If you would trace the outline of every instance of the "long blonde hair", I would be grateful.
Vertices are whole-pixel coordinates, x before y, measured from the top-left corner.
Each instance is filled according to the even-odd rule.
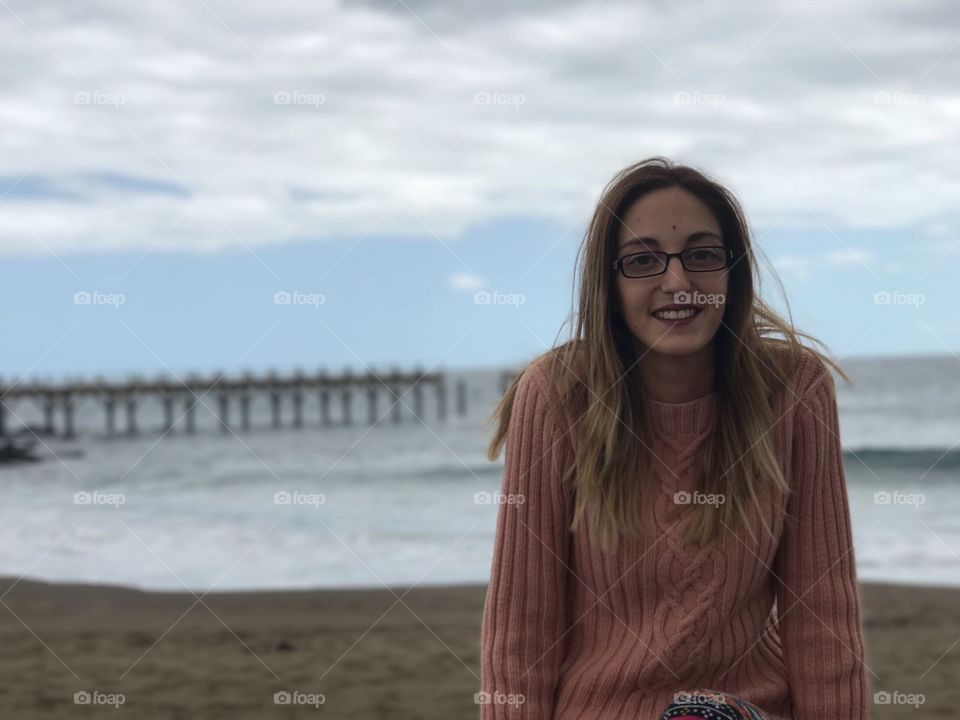
[[[615,550],[620,534],[642,534],[639,507],[645,479],[652,472],[653,419],[641,385],[629,379],[638,357],[629,330],[618,312],[610,269],[616,257],[616,232],[629,207],[639,198],[656,189],[678,186],[693,194],[711,210],[720,225],[726,246],[734,251],[722,324],[714,337],[715,385],[717,396],[717,421],[707,441],[697,472],[697,488],[726,498],[717,508],[703,503],[692,507],[693,516],[686,529],[685,541],[703,544],[716,536],[722,525],[746,527],[753,536],[755,511],[761,505],[758,491],[764,482],[783,492],[789,491],[778,461],[772,403],[777,391],[786,386],[804,351],[812,352],[850,381],[841,368],[827,356],[800,342],[800,336],[824,347],[820,341],[795,329],[787,303],[788,320],[781,317],[754,292],[760,277],[745,215],[734,195],[705,173],[655,156],[624,168],[605,186],[577,256],[579,272],[579,305],[573,337],[535,358],[526,368],[542,360],[569,422],[575,477],[575,509],[570,531],[574,531],[584,515],[604,551]],[[487,422],[500,420],[486,454],[495,461],[507,437],[510,417],[522,371],[512,381]],[[786,301],[781,281],[769,267]]]

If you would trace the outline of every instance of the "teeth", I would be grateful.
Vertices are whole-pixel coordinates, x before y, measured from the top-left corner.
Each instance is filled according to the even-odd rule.
[[[654,315],[660,319],[675,321],[691,317],[697,312],[693,309],[686,309],[684,310],[671,310],[654,313]]]

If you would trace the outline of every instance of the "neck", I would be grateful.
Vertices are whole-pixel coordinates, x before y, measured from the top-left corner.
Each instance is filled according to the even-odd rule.
[[[637,365],[637,371],[647,397],[659,401],[671,403],[682,403],[702,397],[710,393],[714,388],[714,366],[713,345],[711,342],[699,352],[683,355],[665,355],[652,351],[647,353]]]

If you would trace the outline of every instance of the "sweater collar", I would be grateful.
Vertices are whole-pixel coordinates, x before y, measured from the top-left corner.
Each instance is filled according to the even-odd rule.
[[[714,390],[707,394],[689,401],[677,403],[648,399],[653,416],[659,428],[669,434],[698,434],[707,430],[715,413],[718,393]]]

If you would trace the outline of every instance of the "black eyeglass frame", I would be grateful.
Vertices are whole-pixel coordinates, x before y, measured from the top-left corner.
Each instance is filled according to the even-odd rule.
[[[669,253],[662,251],[643,251],[627,254],[613,261],[612,267],[614,271],[619,270],[626,279],[641,279],[661,275],[667,271],[671,258],[678,257],[685,271],[692,272],[716,272],[730,266],[735,257],[733,249],[722,246],[696,246],[698,247],[687,248],[683,251],[675,253]],[[696,270],[688,268],[684,260],[684,253],[704,249],[720,249],[724,250],[725,261],[724,265],[715,269],[707,270]],[[662,260],[663,269],[659,272],[640,276],[628,276],[624,270],[622,262],[629,258],[640,254],[653,254],[659,256]]]

